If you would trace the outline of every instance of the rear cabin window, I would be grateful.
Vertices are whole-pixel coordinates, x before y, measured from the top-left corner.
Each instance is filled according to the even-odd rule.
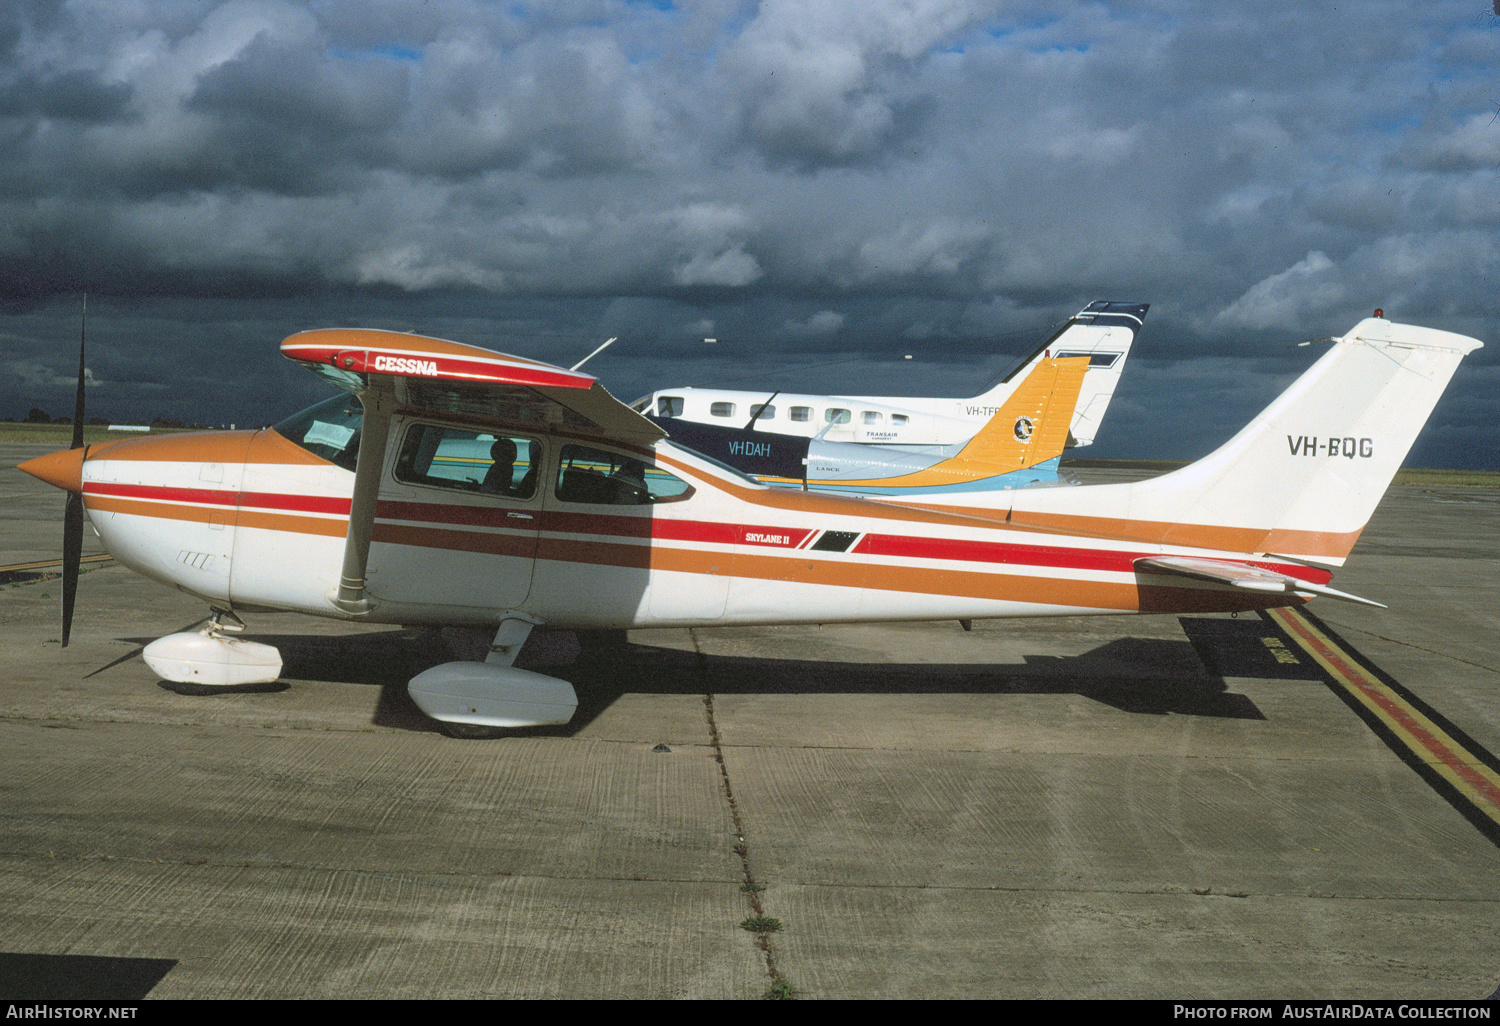
[[[394,472],[397,481],[520,499],[529,499],[534,495],[541,456],[540,444],[527,438],[434,425],[418,424],[408,429],[398,455]]]
[[[884,418],[880,412],[869,411],[862,412],[862,420],[865,425],[882,425]]]
[[[891,422],[892,426],[905,426],[908,422],[908,416],[900,414],[891,414]]]
[[[562,449],[555,493],[558,500],[573,503],[608,505],[644,505],[687,500],[693,493],[693,487],[676,476],[642,460],[620,454],[579,445],[567,445]]]

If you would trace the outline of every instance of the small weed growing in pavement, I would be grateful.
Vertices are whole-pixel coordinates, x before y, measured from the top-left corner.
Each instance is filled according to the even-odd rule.
[[[772,917],[762,916],[751,916],[743,920],[740,925],[744,929],[751,932],[764,933],[777,931],[781,929],[782,925],[779,920]]]

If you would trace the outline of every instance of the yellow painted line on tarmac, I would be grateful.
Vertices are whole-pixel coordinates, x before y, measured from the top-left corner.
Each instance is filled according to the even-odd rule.
[[[1500,772],[1402,694],[1363,668],[1358,661],[1298,610],[1290,608],[1268,609],[1267,614],[1330,675],[1331,682],[1367,710],[1395,739],[1432,772],[1452,787],[1474,810],[1500,828]]]
[[[0,567],[0,573],[60,567],[63,562],[60,558],[55,560],[37,561],[33,562]],[[111,560],[112,556],[106,553],[83,556],[80,560],[80,564],[90,564],[103,562]]]

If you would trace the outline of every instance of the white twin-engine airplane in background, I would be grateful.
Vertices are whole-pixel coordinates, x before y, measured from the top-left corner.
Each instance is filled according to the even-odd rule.
[[[963,443],[980,431],[1045,359],[1088,357],[1089,364],[1069,425],[1068,446],[1086,446],[1093,441],[1123,371],[1133,341],[1141,327],[1150,304],[1095,301],[1073,317],[992,388],[970,399],[815,395],[776,391],[685,387],[657,390],[632,402],[632,409],[659,419],[676,418],[711,425],[740,424],[760,432],[819,438],[827,442],[869,444],[892,448],[950,446]]]
[[[203,599],[215,612],[209,629],[160,638],[144,652],[151,669],[170,681],[244,686],[280,676],[281,658],[273,647],[226,636],[241,613],[276,609],[380,624],[479,626],[495,632],[485,661],[444,663],[412,678],[408,689],[423,711],[460,733],[569,721],[577,703],[571,683],[511,665],[531,629],[822,623],[1160,612],[1234,611],[1300,604],[1318,595],[1364,602],[1329,586],[1461,360],[1480,341],[1372,317],[1357,324],[1250,424],[1209,456],[1174,473],[1135,483],[1003,491],[987,509],[854,498],[764,486],[677,444],[586,375],[453,342],[375,330],[311,330],[286,339],[281,351],[347,391],[265,430],[147,437],[65,450],[29,461],[20,468],[79,497],[107,550],[123,565]]]
[[[947,501],[990,507],[998,501],[989,492],[1068,483],[1058,469],[1069,435],[1068,426],[1090,366],[1088,356],[1041,359],[973,438],[948,446],[929,446],[906,449],[778,434],[721,424],[703,424],[679,418],[649,417],[679,444],[727,464],[765,483],[843,494],[909,501],[942,495]]]

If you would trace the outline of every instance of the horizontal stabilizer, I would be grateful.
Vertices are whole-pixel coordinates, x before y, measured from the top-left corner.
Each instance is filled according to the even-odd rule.
[[[1322,596],[1379,608],[1388,608],[1383,604],[1359,597],[1321,584],[1317,584],[1245,562],[1202,558],[1161,556],[1139,558],[1133,563],[1137,568],[1255,591],[1282,594],[1304,594]]]

